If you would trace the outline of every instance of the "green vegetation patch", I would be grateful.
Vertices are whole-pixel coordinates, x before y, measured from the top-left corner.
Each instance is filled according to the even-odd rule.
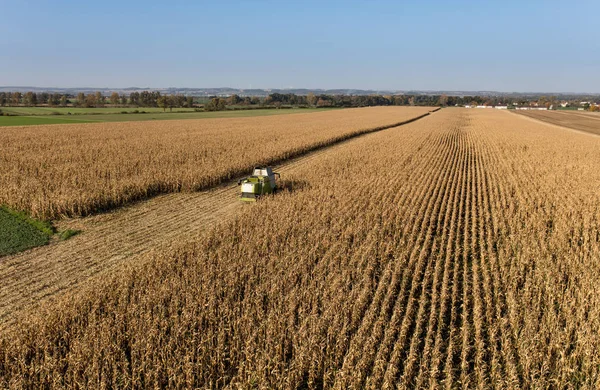
[[[118,114],[124,112],[131,113],[143,111],[161,113],[163,112],[163,108],[151,107],[93,107],[89,108],[79,107],[3,107],[2,111],[11,115],[32,115],[36,116],[47,115],[85,115],[108,114]],[[173,112],[194,112],[194,108],[173,108]]]
[[[203,112],[169,112],[163,113],[161,109],[156,109],[140,108],[138,113],[131,112],[112,114],[104,114],[97,112],[93,114],[61,115],[45,115],[25,116],[21,115],[9,116],[0,116],[0,126],[16,126],[77,123],[112,122],[164,120],[199,119],[218,118],[231,118],[263,116],[318,112],[330,109],[311,109],[307,108],[291,109],[264,109],[234,110]],[[145,110],[152,110],[155,112],[149,112]]]
[[[56,124],[81,123],[89,123],[93,120],[77,119],[70,119],[69,117],[57,116],[49,116],[0,116],[0,126],[22,126],[33,125]]]
[[[31,218],[24,213],[16,212],[0,205],[0,256],[16,253],[34,247],[47,244],[50,238],[54,233],[54,229],[50,223],[39,221]]]
[[[63,231],[59,234],[59,238],[64,241],[65,240],[67,240],[72,237],[82,232],[80,230],[68,229]]]
[[[195,119],[222,118],[235,118],[260,116],[279,115],[305,113],[321,112],[326,109],[251,109],[249,110],[228,110],[224,111],[169,113],[170,112],[162,113],[163,112],[133,114],[134,113],[122,114],[112,114],[104,115],[100,114],[90,115],[78,115],[77,118],[80,119],[108,122],[138,121],[159,120],[172,120]],[[140,108],[140,112],[146,109]]]

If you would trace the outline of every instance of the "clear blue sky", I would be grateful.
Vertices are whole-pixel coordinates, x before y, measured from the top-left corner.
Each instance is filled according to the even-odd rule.
[[[547,91],[600,92],[600,1],[511,0],[505,1],[366,1],[190,1],[84,1],[0,0],[0,85],[79,87],[157,87],[332,88],[450,90]]]

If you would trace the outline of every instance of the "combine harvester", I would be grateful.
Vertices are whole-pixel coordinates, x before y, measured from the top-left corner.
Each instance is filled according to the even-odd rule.
[[[255,167],[252,175],[244,179],[239,180],[237,184],[241,186],[241,190],[240,201],[255,202],[259,197],[263,195],[275,193],[278,188],[277,186],[276,177],[280,179],[280,174],[272,171],[272,167]]]

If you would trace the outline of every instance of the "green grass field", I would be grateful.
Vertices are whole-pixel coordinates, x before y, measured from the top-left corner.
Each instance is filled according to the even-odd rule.
[[[75,107],[1,107],[0,109],[4,112],[15,115],[58,115],[55,113],[66,115],[70,113],[74,115],[110,114],[119,114],[123,112],[143,111],[148,113],[163,112],[163,108],[146,107],[142,108],[120,107],[83,108]],[[194,108],[174,108],[172,112],[194,112]]]
[[[11,116],[0,116],[0,126],[20,126],[50,124],[81,123],[106,122],[142,121],[157,120],[199,119],[216,118],[230,118],[260,116],[306,113],[325,110],[323,109],[256,109],[254,110],[222,111],[206,112],[195,112],[167,113],[159,112],[140,114],[114,114],[62,115]]]
[[[36,125],[53,124],[76,123],[87,123],[90,121],[77,119],[69,117],[59,116],[0,116],[0,126],[19,126]]]
[[[31,219],[24,214],[15,212],[0,206],[0,256],[11,254],[34,247],[47,244],[50,238],[54,233],[52,226],[49,224]]]

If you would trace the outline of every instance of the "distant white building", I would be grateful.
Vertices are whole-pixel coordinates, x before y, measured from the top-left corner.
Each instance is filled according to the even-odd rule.
[[[466,105],[463,107],[467,108],[471,108],[486,109],[494,109],[492,108],[501,109],[508,109],[508,107],[506,106],[499,106],[483,105],[479,105],[475,106],[471,105]]]

